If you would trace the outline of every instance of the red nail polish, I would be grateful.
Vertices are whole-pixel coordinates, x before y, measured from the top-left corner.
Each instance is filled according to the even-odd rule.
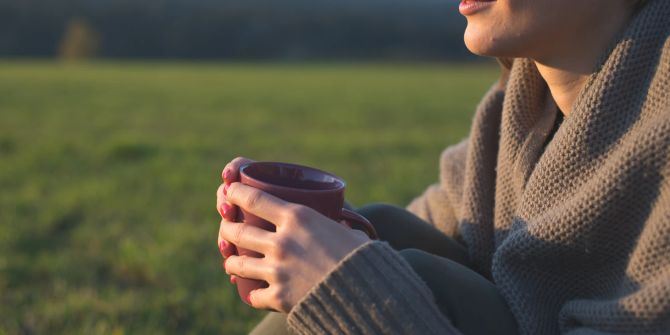
[[[230,276],[230,280],[231,284],[236,285],[236,277],[234,276]]]
[[[220,252],[223,257],[226,257],[224,252],[227,247],[227,244],[225,240],[221,240],[219,244],[219,248]]]
[[[223,190],[224,196],[227,196],[227,192],[230,185],[229,183],[226,183]]]
[[[223,174],[223,179],[225,183],[228,183],[230,178],[230,170],[228,169],[226,169]]]
[[[224,203],[222,206],[222,214],[224,218],[228,216],[228,215],[232,209],[232,206],[227,203]]]
[[[247,304],[250,304],[248,305],[253,306],[251,300],[251,293],[250,291],[247,295],[246,300]]]

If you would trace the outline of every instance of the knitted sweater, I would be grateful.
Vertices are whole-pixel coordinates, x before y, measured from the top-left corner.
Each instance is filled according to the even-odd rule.
[[[640,10],[602,58],[570,113],[545,149],[543,145],[552,128],[557,110],[532,60],[515,59],[506,84],[493,87],[478,106],[468,140],[445,150],[441,157],[440,180],[407,208],[465,245],[476,271],[495,282],[515,317],[522,334],[670,334],[670,0],[651,0]],[[399,254],[383,242],[370,242],[352,252],[290,312],[288,321],[292,330],[300,334],[458,334],[435,304],[431,292]]]

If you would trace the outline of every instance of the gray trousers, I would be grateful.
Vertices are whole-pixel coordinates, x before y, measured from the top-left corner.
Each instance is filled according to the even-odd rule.
[[[518,334],[515,320],[494,284],[475,272],[468,268],[468,258],[466,249],[459,243],[446,236],[424,221],[404,209],[389,205],[375,204],[363,207],[355,211],[369,219],[377,231],[381,240],[389,242],[404,258],[424,281],[431,290],[442,313],[465,335],[494,334]],[[291,334],[287,326],[285,314],[270,313],[252,330],[251,335],[265,335],[274,334],[278,335]]]

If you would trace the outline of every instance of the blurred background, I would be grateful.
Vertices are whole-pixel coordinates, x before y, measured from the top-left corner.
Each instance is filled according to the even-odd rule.
[[[497,68],[491,61],[471,56],[461,41],[465,23],[452,0],[283,0],[0,0],[0,334],[246,334],[263,315],[240,302],[235,289],[223,273],[216,241],[219,219],[214,202],[222,167],[235,156],[309,164],[337,174],[348,181],[347,198],[357,207],[374,201],[405,205],[437,179],[438,156],[442,149],[465,138],[478,100],[497,77]]]

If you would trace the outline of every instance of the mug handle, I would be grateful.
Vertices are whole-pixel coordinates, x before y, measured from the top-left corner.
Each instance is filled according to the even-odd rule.
[[[341,220],[343,220],[348,227],[353,228],[353,224],[357,224],[363,227],[365,231],[370,238],[375,240],[379,238],[376,231],[372,224],[366,218],[359,214],[350,210],[343,208],[341,212]]]

